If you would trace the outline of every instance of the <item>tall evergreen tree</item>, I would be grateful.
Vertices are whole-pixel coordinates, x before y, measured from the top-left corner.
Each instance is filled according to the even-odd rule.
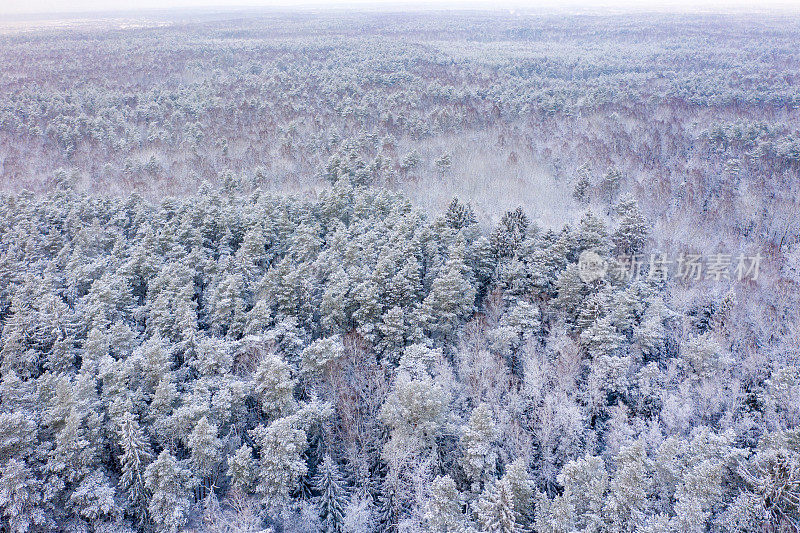
[[[341,533],[344,529],[344,511],[347,505],[347,493],[338,465],[331,459],[330,455],[326,455],[318,467],[317,474],[314,479],[314,488],[318,495],[314,500],[320,514],[322,529],[325,533]]]
[[[145,483],[145,470],[152,456],[138,423],[131,413],[125,413],[119,423],[119,444],[122,451],[121,457],[119,458],[122,470],[122,474],[120,478],[120,485],[127,494],[129,502],[141,517],[146,516],[147,504],[150,496]]]
[[[171,455],[169,451],[163,450],[155,461],[148,466],[145,472],[145,486],[151,495],[148,504],[149,515],[160,531],[176,533],[186,524],[190,507],[189,498],[192,488],[191,472]]]

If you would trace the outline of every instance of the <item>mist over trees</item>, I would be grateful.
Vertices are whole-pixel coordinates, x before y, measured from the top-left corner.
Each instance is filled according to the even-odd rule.
[[[483,13],[296,14],[155,16],[153,24],[113,29],[102,24],[0,33],[0,383],[0,530],[23,532],[594,532],[784,532],[800,530],[800,155],[798,19],[774,17],[653,15],[583,16]],[[582,259],[591,253],[604,271],[588,278]]]

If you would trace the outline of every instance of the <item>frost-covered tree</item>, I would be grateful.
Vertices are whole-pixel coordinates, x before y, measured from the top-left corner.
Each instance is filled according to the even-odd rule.
[[[290,493],[308,470],[303,454],[307,447],[307,432],[299,427],[297,415],[277,419],[267,426],[262,424],[251,430],[252,437],[259,449],[260,459],[257,466],[257,477],[256,491],[263,500],[264,506],[273,511],[279,511],[290,503]]]
[[[346,488],[337,464],[331,459],[330,455],[326,455],[318,466],[316,475],[314,479],[314,488],[318,495],[314,501],[319,511],[322,529],[326,533],[341,533],[344,529],[344,514],[348,501]]]
[[[174,533],[180,530],[187,522],[190,505],[189,499],[193,485],[191,472],[168,451],[164,449],[160,454],[147,468],[144,475],[146,488],[150,495],[148,506],[149,515],[159,530]]]
[[[466,523],[466,518],[462,509],[462,497],[453,479],[448,475],[436,477],[430,484],[429,495],[425,502],[423,520],[425,525],[429,531],[440,533],[456,533],[464,530]]]
[[[228,476],[230,477],[232,486],[237,490],[244,494],[248,494],[252,491],[256,476],[256,465],[251,447],[244,443],[229,460],[228,471]]]
[[[473,483],[473,491],[480,492],[482,484],[494,475],[498,453],[495,450],[495,442],[498,432],[489,406],[485,403],[481,403],[472,411],[468,423],[464,428],[461,442],[464,449],[463,468],[468,477]]]
[[[43,505],[43,491],[42,482],[24,462],[11,458],[2,468],[0,472],[0,507],[8,521],[10,530],[16,533],[24,533],[36,527],[45,527],[49,521]]]
[[[259,400],[261,408],[268,417],[275,418],[289,413],[293,408],[295,404],[293,393],[295,381],[291,376],[291,367],[281,357],[278,353],[270,352],[264,355],[259,363],[253,378],[253,389]]]
[[[222,460],[222,443],[217,435],[218,431],[216,426],[210,423],[205,415],[199,420],[189,436],[188,441],[188,446],[191,451],[191,462],[195,472],[202,476],[213,477],[219,468]]]
[[[493,533],[518,533],[523,531],[518,514],[515,508],[513,491],[510,482],[504,479],[498,482],[484,491],[475,504],[476,519],[482,530]]]
[[[471,282],[471,272],[465,261],[465,242],[458,242],[449,250],[449,255],[439,274],[433,282],[430,292],[422,304],[422,315],[427,327],[433,334],[447,338],[451,337],[453,332],[460,320],[467,318],[474,308],[475,289]]]
[[[131,413],[125,413],[119,423],[119,444],[122,454],[119,458],[122,471],[120,479],[120,485],[127,495],[129,503],[144,517],[150,497],[145,480],[145,471],[152,456],[148,444],[145,440],[138,423]]]
[[[323,372],[344,355],[344,347],[342,343],[341,337],[337,336],[316,340],[302,351],[301,362],[303,369],[309,372]]]
[[[642,214],[636,201],[632,196],[626,195],[619,203],[616,207],[616,212],[619,218],[619,225],[612,235],[612,240],[615,244],[617,253],[623,255],[631,255],[636,254],[642,251],[647,241],[648,232],[646,220]]]

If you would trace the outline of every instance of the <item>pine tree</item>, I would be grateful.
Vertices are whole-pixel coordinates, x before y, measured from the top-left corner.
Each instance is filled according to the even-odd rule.
[[[524,458],[520,457],[505,466],[505,472],[502,479],[508,483],[513,496],[514,508],[520,522],[524,527],[533,517],[533,501],[535,493],[535,484],[530,474],[528,467]]]
[[[37,432],[38,428],[35,415],[27,410],[13,405],[14,402],[3,402],[15,411],[0,413],[0,457],[10,458],[15,457],[21,458],[25,457],[33,451],[37,441]],[[0,393],[4,400],[9,399],[3,386]],[[5,375],[4,386],[6,381],[10,384],[16,381]]]
[[[314,489],[319,495],[313,500],[319,510],[322,529],[325,533],[339,533],[343,532],[344,510],[347,505],[347,496],[343,481],[338,467],[328,454],[318,466],[318,472],[314,479]]]
[[[462,510],[462,497],[458,490],[454,481],[449,475],[436,477],[430,484],[430,494],[424,505],[423,521],[427,527],[426,531],[434,533],[460,533],[465,525],[465,516]]]
[[[304,371],[309,372],[325,372],[327,369],[344,355],[344,347],[340,336],[336,335],[331,337],[316,340],[302,351],[301,364]]]
[[[485,403],[481,403],[472,411],[468,424],[463,428],[462,445],[464,449],[463,468],[469,479],[473,481],[473,492],[480,492],[485,481],[494,475],[497,458],[494,441],[498,434],[490,407]]]
[[[440,156],[435,162],[435,166],[438,173],[442,176],[449,172],[452,163],[450,154],[445,153]]]
[[[530,222],[528,218],[524,213],[521,206],[514,211],[507,212],[502,218],[499,225],[492,234],[490,239],[491,245],[497,257],[513,257],[517,252],[519,248],[526,236]]]
[[[46,512],[42,507],[43,493],[42,483],[38,478],[24,462],[11,457],[0,469],[0,507],[3,511],[3,515],[8,518],[9,529],[14,533],[26,533],[35,525],[43,527],[48,523]]]
[[[255,482],[256,472],[256,466],[254,461],[252,448],[245,444],[240,447],[229,461],[228,475],[231,479],[232,488],[244,494],[249,494],[252,490]]]
[[[459,241],[451,248],[449,257],[434,281],[430,292],[422,304],[422,313],[428,329],[434,334],[448,338],[452,337],[455,329],[461,319],[467,318],[474,308],[475,289],[471,281],[471,273],[465,262],[465,246],[463,241]]]
[[[624,338],[611,323],[610,317],[602,317],[593,324],[580,335],[580,341],[581,345],[586,351],[588,355],[594,359],[604,356],[608,356],[617,355],[619,349],[623,346]]]
[[[150,451],[137,422],[131,413],[127,412],[122,417],[119,423],[119,443],[122,453],[120,460],[122,471],[120,479],[120,485],[127,493],[129,502],[133,506],[140,518],[146,517],[147,502],[149,498],[145,482],[145,470],[151,457]]]
[[[591,186],[590,175],[588,165],[584,164],[576,171],[577,175],[577,180],[576,180],[572,195],[579,202],[584,203],[588,203],[590,199],[589,195]]]
[[[475,507],[477,520],[483,531],[490,533],[521,533],[523,529],[519,522],[519,517],[514,507],[514,496],[510,483],[506,480],[500,480],[491,487],[487,488],[477,501]]]
[[[163,450],[155,461],[148,466],[145,472],[145,487],[151,495],[148,506],[149,515],[160,531],[176,533],[187,523],[190,506],[189,498],[192,488],[191,472],[181,464],[167,450]]]
[[[639,439],[632,444],[622,448],[616,458],[616,471],[609,483],[609,491],[603,507],[603,514],[608,522],[608,526],[616,531],[635,531],[636,525],[641,517],[649,511],[651,504],[649,497],[652,482],[650,461],[647,456],[643,440]]]
[[[191,462],[194,467],[194,471],[205,477],[213,477],[216,473],[219,466],[222,460],[222,444],[217,435],[217,427],[209,423],[205,416],[200,419],[191,433],[188,440],[188,446],[191,451]]]
[[[376,349],[391,362],[396,363],[399,359],[403,348],[412,343],[420,340],[422,333],[419,327],[410,323],[407,313],[400,307],[393,307],[384,313],[381,324],[378,327],[380,334],[379,340],[376,345]]]
[[[605,223],[593,215],[591,211],[587,211],[581,219],[578,228],[574,233],[575,253],[576,258],[582,252],[588,250],[595,251],[603,256],[608,250],[607,242],[608,234]]]
[[[601,184],[606,201],[610,204],[615,200],[621,189],[623,178],[622,172],[616,168],[609,168],[603,177]]]
[[[157,335],[147,340],[136,348],[131,356],[136,360],[141,371],[141,375],[148,394],[152,393],[156,386],[170,369],[171,365],[171,359],[168,347],[161,337]]]
[[[646,220],[640,211],[636,200],[631,196],[627,194],[616,207],[616,212],[619,217],[619,226],[611,237],[616,247],[616,252],[621,255],[629,255],[636,254],[642,251],[647,241],[648,228]]]
[[[106,328],[116,321],[124,320],[130,316],[134,303],[130,288],[124,279],[114,274],[106,273],[98,280],[94,282],[88,296],[87,311],[92,327]]]
[[[64,427],[56,434],[55,449],[51,452],[47,463],[46,470],[55,474],[65,481],[73,483],[79,481],[91,471],[98,461],[98,450],[96,441],[93,437],[99,437],[99,435],[93,435],[84,423],[83,417],[91,415],[90,411],[84,411],[79,407],[74,407],[66,419]]]
[[[257,481],[256,492],[262,497],[267,508],[273,511],[278,511],[286,506],[290,499],[290,491],[294,489],[301,478],[306,475],[308,469],[303,456],[307,446],[307,432],[298,427],[298,421],[295,415],[274,420],[269,426],[259,425],[251,431],[251,436],[259,447],[260,459],[257,469]]]
[[[289,413],[295,406],[293,395],[295,380],[291,378],[291,367],[277,353],[269,352],[263,356],[253,377],[254,383],[254,390],[259,400],[263,412],[270,418],[277,418]]]
[[[568,499],[563,495],[558,495],[551,500],[543,493],[537,492],[535,499],[535,525],[534,530],[538,533],[558,533],[575,531],[574,518],[574,509]]]
[[[557,292],[557,298],[552,304],[563,311],[567,319],[570,324],[576,324],[582,308],[582,304],[586,298],[590,293],[589,285],[582,280],[576,264],[569,264],[565,270],[560,273],[555,284]]]
[[[695,378],[710,378],[712,375],[722,373],[729,367],[732,362],[729,356],[716,340],[711,332],[691,338],[686,344],[681,351],[681,360],[688,374]]]
[[[115,491],[102,469],[97,469],[91,474],[85,477],[72,493],[69,498],[68,505],[75,513],[89,521],[96,524],[105,518],[110,519],[116,519],[122,514],[122,510],[115,501]]]
[[[209,338],[204,337],[197,344],[194,351],[194,357],[190,364],[199,371],[203,376],[226,375],[232,371],[234,357],[233,353],[236,346],[233,342],[225,339],[213,337]]]
[[[445,215],[446,224],[451,228],[457,231],[476,223],[477,221],[472,207],[469,203],[465,204],[461,203],[457,198],[453,198]]]
[[[586,457],[566,463],[557,478],[559,483],[564,487],[564,498],[568,500],[576,516],[576,527],[588,533],[601,531],[603,526],[603,504],[608,484],[608,477],[602,458],[586,454]]]
[[[243,279],[241,274],[231,273],[224,276],[212,292],[209,301],[209,320],[212,331],[221,334],[226,334],[230,337],[237,339],[243,335],[246,324],[245,304],[242,296],[243,292]]]

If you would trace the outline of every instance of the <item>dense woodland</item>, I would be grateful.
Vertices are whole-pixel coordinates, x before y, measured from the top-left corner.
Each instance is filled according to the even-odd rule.
[[[718,15],[555,16],[514,13],[261,14],[153,15],[152,23],[113,28],[98,24],[0,32],[0,483],[0,532],[300,532],[350,533],[800,532],[800,18]],[[763,255],[758,276],[657,276],[649,257]],[[608,262],[608,275],[586,281],[577,266],[582,252],[594,252]],[[624,260],[643,257],[641,276],[625,276]]]

